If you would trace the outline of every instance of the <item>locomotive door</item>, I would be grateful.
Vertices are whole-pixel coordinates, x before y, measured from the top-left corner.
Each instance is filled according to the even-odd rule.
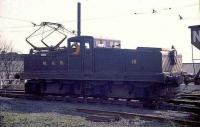
[[[82,53],[80,49],[81,43],[79,42],[69,42],[68,45],[68,51],[69,49],[68,54],[68,70],[69,72],[73,72],[76,73],[81,72],[82,68],[81,63],[81,55]]]
[[[69,47],[68,50],[68,71],[71,72],[81,72],[88,73],[92,72],[93,68],[93,38],[89,37],[75,37],[70,39],[69,38],[68,47]]]
[[[93,52],[92,48],[91,43],[87,41],[85,42],[84,43],[84,49],[83,64],[83,69],[84,67],[83,71],[86,73],[88,73],[92,72],[92,50]]]

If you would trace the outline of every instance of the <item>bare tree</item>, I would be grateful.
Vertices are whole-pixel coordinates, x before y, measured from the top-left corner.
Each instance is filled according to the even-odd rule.
[[[11,84],[13,79],[14,79],[14,75],[21,72],[23,68],[23,61],[21,55],[20,55],[17,53],[13,51],[13,49],[12,42],[10,42],[6,40],[1,38],[1,35],[0,38],[0,75],[1,83],[4,84],[6,83],[4,82],[9,82],[7,83]]]

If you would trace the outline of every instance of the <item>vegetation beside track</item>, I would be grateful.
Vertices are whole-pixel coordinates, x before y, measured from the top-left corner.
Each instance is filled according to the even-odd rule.
[[[171,121],[164,121],[148,120],[144,120],[137,117],[130,119],[125,119],[123,118],[118,121],[112,122],[94,122],[86,120],[87,115],[89,114],[84,114],[76,111],[75,109],[80,107],[81,108],[99,109],[100,106],[102,109],[102,106],[94,105],[85,105],[70,103],[55,102],[37,101],[31,101],[15,99],[5,98],[1,98],[0,96],[0,116],[2,116],[1,125],[7,127],[123,127],[132,127],[130,126],[139,127],[153,127],[157,126],[162,127],[177,127],[182,126]],[[114,110],[114,105],[113,108]]]

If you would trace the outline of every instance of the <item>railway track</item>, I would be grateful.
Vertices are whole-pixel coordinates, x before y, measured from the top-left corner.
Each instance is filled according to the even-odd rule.
[[[200,126],[200,122],[199,121],[191,120],[181,119],[165,117],[164,116],[152,115],[140,113],[136,113],[122,112],[111,111],[101,110],[97,110],[85,109],[77,108],[76,110],[77,112],[81,112],[86,114],[98,116],[111,116],[112,119],[113,117],[118,120],[119,118],[117,117],[128,119],[132,119],[136,117],[139,117],[141,119],[146,120],[150,120],[167,121],[171,121],[185,125]]]
[[[172,110],[183,111],[196,113],[196,114],[200,115],[200,101],[198,100],[194,100],[178,99],[174,99],[157,101],[156,103],[148,102],[137,100],[124,99],[114,98],[105,98],[103,99],[91,97],[72,96],[49,95],[41,96],[40,96],[29,94],[24,94],[26,93],[22,90],[4,90],[0,89],[0,96],[7,97],[17,98],[28,99],[44,100],[57,101],[75,102],[84,103],[97,103],[101,104],[120,105],[124,105],[135,108],[146,108]],[[194,95],[195,97],[199,97],[200,95]],[[193,95],[187,95],[191,97]]]
[[[200,94],[181,94],[177,96],[179,97],[177,98],[184,99],[196,100],[200,100]]]
[[[168,100],[147,106],[144,102],[137,100],[120,99],[112,98],[103,99],[90,97],[82,97],[66,96],[52,95],[38,96],[30,94],[24,94],[26,93],[22,90],[4,90],[0,89],[0,96],[5,97],[16,98],[25,99],[36,100],[55,101],[60,101],[77,103],[81,103],[85,104],[89,103],[96,104],[100,104],[126,106],[136,108],[144,108],[148,109],[150,106],[152,110],[153,109],[158,110],[158,109],[165,110],[179,111],[193,113],[195,117],[198,121],[188,120],[182,120],[172,119],[172,121],[179,122],[183,122],[189,124],[197,124],[200,126],[199,120],[200,116],[200,106],[198,100],[193,101],[191,100],[187,101],[189,100],[174,99]],[[132,113],[132,114],[127,113],[103,111],[93,111],[86,109],[77,109],[77,111],[92,112],[100,113],[104,113],[117,114],[124,117],[132,117],[136,116],[146,118],[162,120],[166,119],[166,118],[158,116],[156,116],[137,114]],[[195,97],[199,97],[198,95],[194,95]],[[186,96],[193,96],[191,95],[183,95]]]
[[[177,95],[174,99],[171,99],[163,101],[162,106],[161,104],[161,108],[163,105],[165,109],[167,107],[170,106],[168,107],[173,109],[171,110],[178,110],[183,111],[192,112],[196,114],[200,115],[200,94],[192,94],[188,93],[190,94],[181,94]]]
[[[23,93],[24,95],[25,91],[23,90],[19,90],[7,89],[0,89],[0,93]]]

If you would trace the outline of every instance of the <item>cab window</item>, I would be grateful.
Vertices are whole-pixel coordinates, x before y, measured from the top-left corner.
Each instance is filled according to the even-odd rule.
[[[72,55],[80,55],[80,43],[78,42],[70,42],[70,46],[71,50],[70,50]]]

